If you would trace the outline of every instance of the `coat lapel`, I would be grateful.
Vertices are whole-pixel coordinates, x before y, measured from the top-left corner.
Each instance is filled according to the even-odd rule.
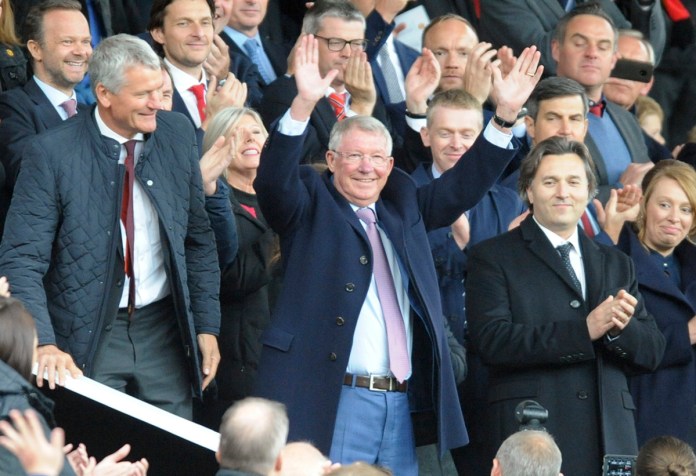
[[[553,247],[541,229],[536,223],[531,215],[524,220],[520,226],[523,238],[528,242],[529,249],[533,253],[564,281],[567,285],[578,297],[582,298],[580,290],[577,290],[570,277],[565,270],[559,254]]]
[[[591,309],[598,305],[605,297],[605,277],[607,273],[605,269],[605,256],[603,250],[595,243],[586,236],[584,232],[580,231],[579,236],[585,274],[587,302]]]

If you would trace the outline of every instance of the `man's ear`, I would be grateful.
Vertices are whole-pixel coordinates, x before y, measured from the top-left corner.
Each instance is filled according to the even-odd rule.
[[[221,459],[220,457],[220,453],[218,449],[215,453],[215,457],[218,464],[220,464]]]
[[[29,40],[26,45],[29,52],[32,58],[37,62],[42,61],[43,58],[41,46],[37,41],[33,40]]]
[[[164,41],[165,43],[163,32],[161,27],[160,27],[150,30],[150,33],[154,41],[161,45],[164,45]]]
[[[420,131],[420,136],[423,143],[425,147],[429,147],[431,146],[429,134],[429,131],[427,127],[422,127]]]
[[[493,476],[502,476],[502,471],[500,467],[499,461],[495,458],[494,457],[490,475]]]

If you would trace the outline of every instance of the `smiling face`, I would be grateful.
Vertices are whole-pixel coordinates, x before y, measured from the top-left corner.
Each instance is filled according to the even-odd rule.
[[[151,31],[154,40],[162,45],[167,59],[178,68],[200,80],[202,72],[202,65],[208,56],[210,52],[214,34],[213,17],[208,3],[204,0],[175,0],[166,7],[162,27]]]
[[[450,19],[434,25],[427,33],[424,39],[424,46],[431,50],[441,67],[441,78],[439,86],[439,90],[447,90],[455,88],[463,88],[464,81],[463,79],[468,57],[471,51],[478,43],[478,39],[473,29],[461,21]]]
[[[668,177],[663,177],[655,184],[651,194],[644,203],[645,225],[643,240],[645,245],[665,256],[671,254],[676,246],[680,244],[686,237],[694,221],[694,211],[685,192],[676,180]]]
[[[353,129],[346,132],[341,142],[337,148],[337,153],[333,151],[327,151],[326,159],[329,168],[334,175],[333,180],[337,191],[351,203],[360,207],[367,206],[377,201],[382,190],[393,167],[393,158],[389,157],[387,164],[381,167],[376,167],[365,157],[357,163],[353,163],[345,159],[345,155],[358,153],[368,156],[387,156],[387,145],[384,136],[378,132],[369,132],[358,129]]]
[[[242,32],[249,36],[253,36],[258,32],[258,28],[265,17],[268,5],[268,0],[233,0],[233,3],[229,20],[228,25],[234,29]]]
[[[539,102],[536,118],[525,116],[525,123],[527,127],[527,132],[534,144],[538,143],[550,137],[559,136],[578,141],[583,143],[588,123],[584,115],[584,108],[582,96],[575,96],[562,96],[544,100]]]
[[[586,89],[589,98],[595,101],[600,99],[603,86],[610,74],[616,62],[616,55],[614,49],[614,32],[610,24],[603,18],[588,14],[575,16],[568,23],[563,42],[552,41],[552,55],[557,64],[557,72],[558,76],[574,79]]]
[[[464,109],[457,109],[439,105],[431,114],[431,125],[421,130],[421,137],[425,147],[430,147],[437,170],[442,173],[454,166],[475,141],[482,129],[482,114],[480,110]]]
[[[261,151],[267,135],[262,126],[257,122],[255,118],[249,115],[244,115],[227,135],[234,135],[235,145],[235,152],[233,158],[228,167],[228,171],[233,174],[237,173],[244,176],[248,176],[250,171],[255,171],[259,165]]]
[[[55,9],[46,12],[43,18],[43,38],[41,42],[33,40],[28,41],[27,46],[33,58],[34,71],[38,78],[68,95],[72,94],[74,88],[84,77],[87,71],[89,59],[92,53],[91,37],[87,20],[80,11]]]
[[[109,91],[101,82],[95,87],[100,115],[108,127],[125,138],[131,138],[137,133],[152,133],[156,128],[156,112],[162,108],[161,101],[161,90],[163,81],[161,69],[152,69],[139,65],[135,65],[125,70],[122,88],[117,92]]]
[[[570,237],[576,228],[579,220],[589,201],[589,195],[588,182],[584,164],[581,158],[574,154],[564,154],[562,155],[547,155],[543,157],[529,187],[526,190],[528,202],[533,205],[533,215],[541,225],[564,238]]]

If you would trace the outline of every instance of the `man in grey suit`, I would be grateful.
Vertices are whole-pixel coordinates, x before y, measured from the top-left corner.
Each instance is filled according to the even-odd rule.
[[[634,406],[628,389],[626,371],[653,371],[661,362],[665,341],[639,295],[633,266],[629,258],[616,249],[596,244],[579,231],[578,222],[596,187],[589,153],[582,143],[552,136],[534,147],[522,164],[519,187],[532,212],[518,228],[477,245],[470,250],[466,292],[466,305],[471,343],[489,369],[487,421],[490,457],[503,440],[518,429],[515,413],[516,405],[531,398],[548,410],[549,416],[545,426],[554,436],[563,455],[563,473],[574,475],[599,474],[604,454],[632,455],[638,452],[633,412]]]

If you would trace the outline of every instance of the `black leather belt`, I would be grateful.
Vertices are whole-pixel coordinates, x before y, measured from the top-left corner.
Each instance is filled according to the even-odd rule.
[[[408,382],[406,381],[399,383],[395,377],[381,376],[369,375],[371,376],[358,376],[348,373],[346,373],[343,381],[344,385],[366,388],[372,391],[380,391],[385,392],[389,391],[398,392],[406,392],[408,387]]]

